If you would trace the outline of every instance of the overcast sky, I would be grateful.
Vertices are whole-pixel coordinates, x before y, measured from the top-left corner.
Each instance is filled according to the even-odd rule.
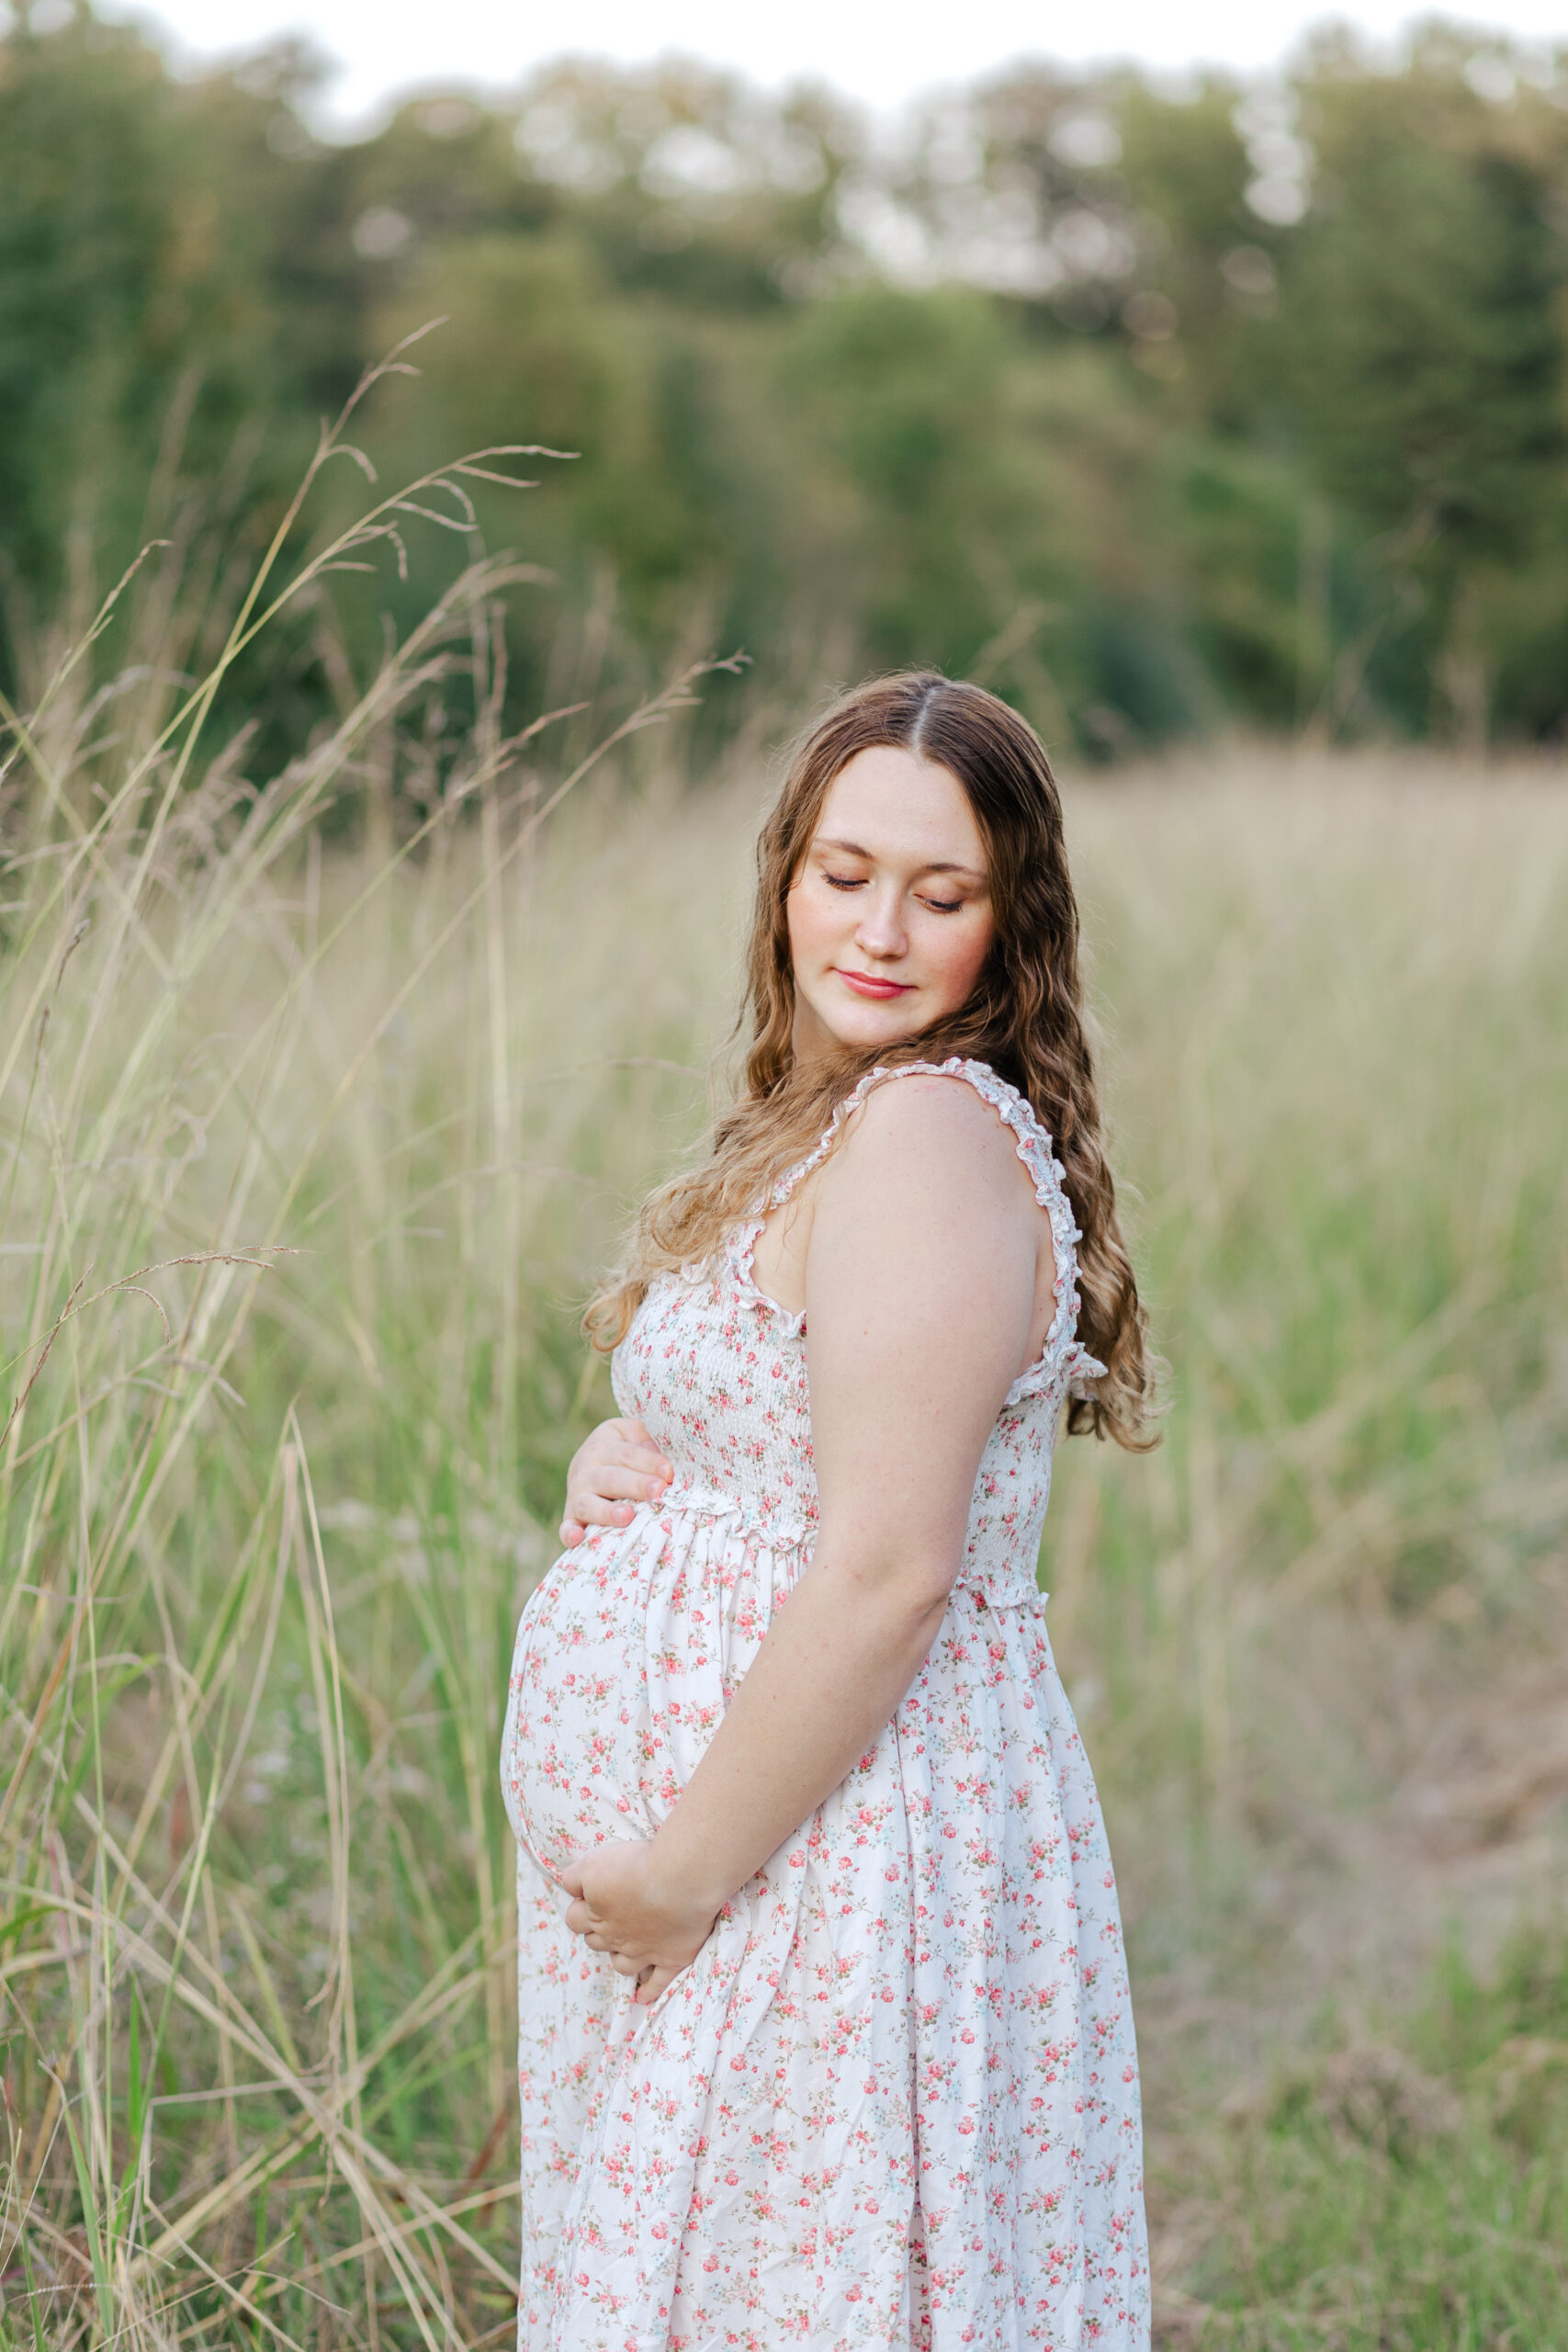
[[[791,0],[766,7],[728,0],[572,0],[569,7],[545,8],[524,0],[442,0],[437,7],[389,0],[162,0],[152,8],[107,0],[107,9],[160,22],[186,56],[205,58],[254,45],[283,31],[303,32],[342,67],[327,96],[327,112],[339,128],[367,126],[389,94],[436,80],[507,88],[541,60],[569,51],[637,63],[671,51],[736,67],[765,85],[813,75],[874,107],[892,107],[920,88],[976,76],[1027,53],[1078,62],[1122,56],[1177,72],[1205,61],[1252,71],[1281,61],[1307,26],[1329,15],[1346,16],[1377,40],[1392,41],[1412,13],[1406,0],[1359,0],[1341,9],[1268,0],[1096,0],[1092,6],[1028,5],[1028,0]],[[1443,13],[1535,40],[1568,39],[1565,0],[1483,0]]]

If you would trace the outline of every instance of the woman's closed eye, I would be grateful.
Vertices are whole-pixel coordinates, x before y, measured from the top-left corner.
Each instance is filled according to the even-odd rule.
[[[825,873],[823,877],[832,888],[841,891],[852,891],[866,888],[866,877],[854,877]],[[961,911],[964,903],[963,899],[945,901],[922,896],[921,902],[929,910],[942,914],[951,914]]]

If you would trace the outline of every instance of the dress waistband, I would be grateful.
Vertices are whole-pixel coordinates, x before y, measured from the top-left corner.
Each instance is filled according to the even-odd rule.
[[[704,1487],[677,1480],[657,1502],[639,1504],[637,1511],[656,1520],[672,1514],[732,1522],[738,1534],[782,1549],[802,1548],[815,1542],[819,1527],[817,1520],[757,1509],[738,1498]],[[1030,1571],[1014,1567],[990,1572],[965,1562],[954,1580],[953,1594],[966,1596],[982,1609],[1013,1607],[1043,1600]]]
[[[733,1521],[739,1532],[781,1546],[795,1546],[814,1542],[817,1532],[816,1520],[756,1508],[737,1498],[695,1485],[676,1481],[658,1500],[637,1506],[638,1510],[657,1520],[671,1513],[708,1519]]]

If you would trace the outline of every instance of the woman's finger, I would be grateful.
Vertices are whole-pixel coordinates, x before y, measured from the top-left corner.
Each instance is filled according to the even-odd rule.
[[[587,1528],[627,1523],[634,1515],[637,1505],[629,1499],[598,1498],[591,1490],[578,1490],[569,1494],[565,1507],[567,1515]]]
[[[656,1964],[645,1969],[639,1976],[634,1997],[639,2006],[650,2006],[682,1971],[662,1964]]]
[[[607,1514],[624,1510],[629,1512],[637,1503],[660,1501],[667,1490],[668,1481],[648,1477],[633,1478],[625,1474],[605,1474],[603,1482],[580,1477],[569,1486],[564,1508],[567,1514],[587,1524],[603,1523]]]
[[[668,1481],[661,1468],[651,1463],[640,1465],[615,1463],[583,1464],[569,1481],[569,1499],[573,1503],[578,1496],[596,1498],[601,1500],[645,1500],[662,1491]]]
[[[629,1501],[607,1500],[594,1497],[591,1492],[580,1491],[569,1496],[567,1509],[570,1518],[585,1528],[600,1526],[618,1526],[629,1523],[635,1513],[635,1505]]]
[[[582,1451],[605,1459],[638,1460],[655,1465],[665,1457],[639,1419],[618,1419],[601,1424],[586,1442]]]
[[[595,1470],[613,1467],[641,1476],[665,1476],[671,1467],[666,1456],[658,1449],[650,1446],[617,1443],[612,1447],[607,1446],[592,1458]]]
[[[580,1450],[574,1460],[581,1475],[591,1477],[605,1466],[613,1465],[647,1475],[668,1475],[672,1466],[663,1450],[645,1442],[632,1442],[616,1432],[604,1431]]]
[[[559,1532],[563,1548],[569,1549],[573,1548],[582,1541],[586,1534],[586,1527],[580,1521],[568,1517],[561,1523]]]
[[[659,1504],[667,1490],[662,1484],[648,1480],[646,1492],[628,1496],[604,1497],[589,1488],[579,1487],[569,1492],[565,1507],[568,1516],[587,1527],[625,1525],[630,1522],[638,1505],[644,1503]]]
[[[574,1459],[586,1472],[608,1463],[655,1472],[667,1461],[661,1450],[651,1442],[640,1424],[604,1423],[580,1446]]]

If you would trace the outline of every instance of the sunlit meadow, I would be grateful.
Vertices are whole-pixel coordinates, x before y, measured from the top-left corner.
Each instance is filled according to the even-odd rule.
[[[95,695],[85,663],[43,662],[36,714],[9,727],[0,972],[1,1541],[0,2016],[6,2055],[0,2344],[474,2346],[509,2335],[513,2245],[509,1850],[494,1766],[514,1613],[550,1556],[566,1459],[610,1397],[574,1322],[639,1190],[698,1137],[723,1075],[754,830],[777,740],[807,713],[758,711],[718,755],[693,748],[690,679],[629,717],[505,734],[497,618],[509,569],[482,561],[295,764],[268,782],[209,728],[177,597],[131,585],[172,645]],[[1568,1621],[1568,794],[1562,771],[1246,746],[1066,785],[1118,1164],[1169,1382],[1165,1442],[1146,1460],[1066,1445],[1042,1564],[1055,1642],[1106,1795],[1128,1909],[1145,2059],[1161,2341],[1256,2348],[1548,2346],[1568,2341],[1568,1975],[1560,1909]],[[216,668],[265,616],[273,581],[216,650]]]

